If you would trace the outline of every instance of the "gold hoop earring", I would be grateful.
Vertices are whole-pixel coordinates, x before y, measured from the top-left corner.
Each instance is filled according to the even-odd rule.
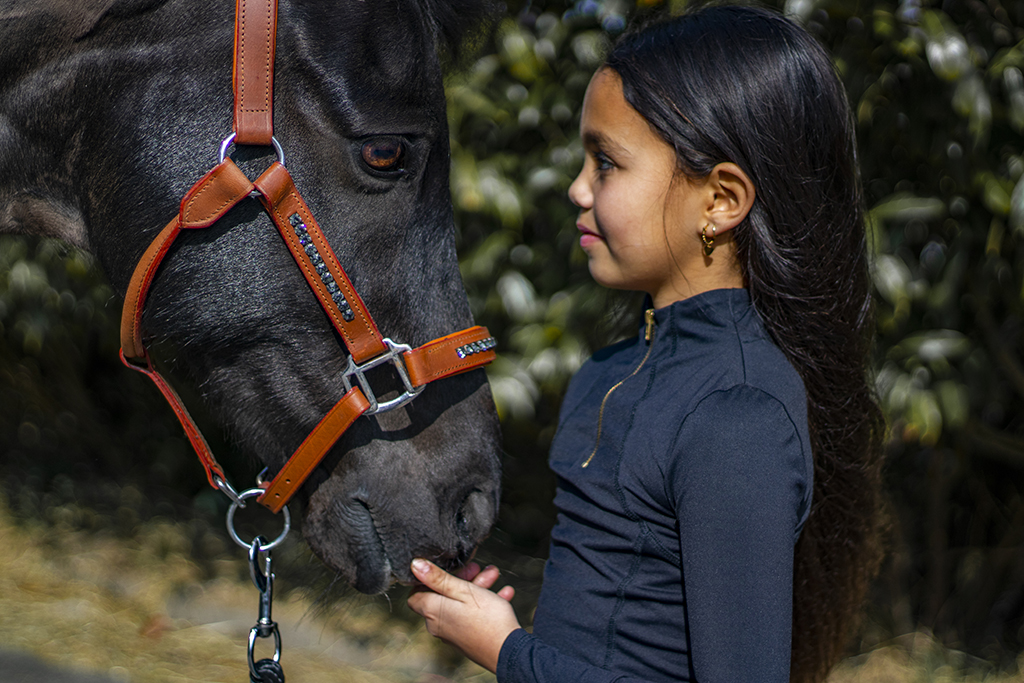
[[[710,224],[704,226],[702,230],[701,237],[703,244],[703,252],[705,256],[710,256],[715,249],[716,225],[708,223]],[[710,225],[712,232],[710,239],[707,234],[707,230]]]

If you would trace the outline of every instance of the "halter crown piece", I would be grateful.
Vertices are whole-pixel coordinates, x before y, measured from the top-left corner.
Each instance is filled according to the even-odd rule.
[[[383,337],[284,166],[283,151],[273,135],[273,71],[276,37],[277,0],[236,0],[233,85],[234,95],[233,133],[221,143],[220,162],[193,186],[181,201],[179,212],[149,245],[136,267],[127,292],[121,320],[121,358],[127,366],[148,376],[169,402],[206,471],[209,483],[240,504],[240,499],[178,395],[154,367],[143,342],[140,324],[149,287],[164,257],[181,230],[209,228],[249,194],[258,196],[321,306],[343,340],[351,358],[343,377],[347,392],[321,420],[271,481],[259,484],[263,491],[257,501],[275,513],[280,511],[339,438],[359,416],[394,409],[412,400],[428,382],[481,367],[494,359],[496,342],[485,327],[475,326],[429,342],[415,349]],[[232,144],[273,146],[279,158],[254,181],[250,181],[225,153]],[[404,391],[396,398],[379,402],[365,375],[366,370],[390,362],[402,381]]]

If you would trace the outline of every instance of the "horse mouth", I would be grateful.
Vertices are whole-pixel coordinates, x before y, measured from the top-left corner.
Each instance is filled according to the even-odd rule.
[[[384,592],[397,577],[393,576],[393,566],[382,536],[379,531],[370,507],[365,501],[358,499],[347,509],[346,522],[351,525],[351,553],[356,572],[355,580],[352,585],[359,591],[366,594],[375,594]]]

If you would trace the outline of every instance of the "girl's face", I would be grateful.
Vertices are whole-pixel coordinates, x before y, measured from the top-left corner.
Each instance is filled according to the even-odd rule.
[[[596,281],[607,287],[648,292],[659,308],[686,297],[693,289],[684,272],[694,272],[702,258],[700,234],[705,209],[700,185],[677,173],[675,152],[624,99],[620,77],[613,70],[603,69],[595,74],[587,90],[582,109],[580,129],[586,155],[583,168],[569,189],[569,197],[580,209],[577,227],[581,231],[580,244],[589,257],[589,270]]]

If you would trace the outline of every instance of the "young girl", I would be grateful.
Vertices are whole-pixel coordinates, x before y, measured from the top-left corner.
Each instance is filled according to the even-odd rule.
[[[558,515],[532,635],[521,629],[510,604],[511,587],[491,592],[499,571],[472,565],[454,577],[422,559],[412,565],[424,588],[408,599],[432,633],[452,643],[504,681],[631,681],[772,682],[821,680],[839,657],[878,557],[881,418],[868,385],[866,368],[873,329],[863,218],[851,116],[841,85],[826,52],[797,24],[765,10],[743,7],[710,7],[630,33],[621,40],[586,90],[580,125],[587,160],[568,193],[580,210],[578,225],[593,277],[604,286],[647,292],[651,303],[637,336],[595,354],[574,377],[564,401],[549,461],[559,478]]]

